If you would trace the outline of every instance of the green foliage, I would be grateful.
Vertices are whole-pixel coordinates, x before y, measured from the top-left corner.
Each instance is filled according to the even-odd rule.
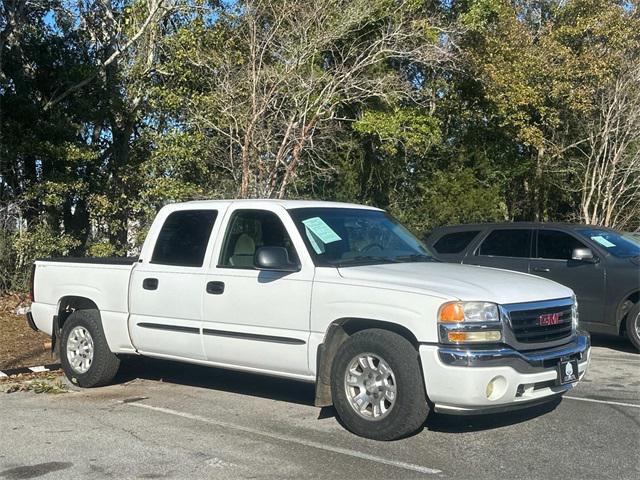
[[[390,112],[369,110],[365,112],[359,120],[354,123],[353,127],[354,131],[362,135],[375,136],[380,143],[382,152],[387,155],[396,155],[402,151],[415,155],[424,155],[434,145],[441,142],[440,123],[438,119],[417,109],[398,108]]]
[[[105,241],[94,243],[88,246],[87,251],[87,255],[91,256],[100,257],[108,257],[116,255],[117,252],[115,247],[111,244]]]
[[[68,235],[62,234],[56,229],[43,222],[39,222],[28,229],[14,235],[13,247],[15,254],[15,270],[12,287],[16,289],[22,290],[26,289],[31,264],[37,259],[58,256],[68,256],[75,248],[79,246],[79,241]]]
[[[416,232],[422,236],[430,230],[438,226],[450,224],[483,222],[504,220],[507,216],[506,207],[501,197],[499,186],[493,184],[480,182],[472,169],[464,167],[460,169],[438,171],[418,185],[418,195],[419,201],[410,201],[406,204],[394,205],[392,209],[400,219],[413,227]]]
[[[137,252],[154,215],[166,203],[203,198],[233,198],[240,192],[243,154],[248,158],[255,195],[274,195],[300,146],[301,154],[285,195],[365,203],[389,209],[419,234],[441,224],[495,220],[575,220],[581,218],[580,161],[587,130],[595,123],[603,90],[640,58],[640,20],[637,3],[605,0],[545,0],[537,2],[502,0],[457,0],[446,2],[371,0],[210,2],[203,0],[176,0],[154,18],[129,46],[148,16],[148,2],[136,0],[117,2],[85,1],[81,10],[62,0],[36,2],[0,2],[0,219],[0,289],[23,288],[32,258],[59,255],[124,255]],[[402,24],[403,38],[373,57],[365,56],[383,36]],[[267,43],[257,58],[251,35]],[[445,53],[434,62],[434,45]],[[113,52],[119,59],[104,67]],[[366,57],[364,68],[350,70]],[[53,102],[68,87],[72,93]]]
[[[78,242],[68,235],[62,234],[58,231],[45,223],[39,223],[32,226],[21,234],[16,234],[15,246],[18,259],[18,267],[23,268],[27,267],[32,263],[34,259],[55,256],[63,256],[68,255],[74,248],[78,246]]]
[[[16,255],[14,241],[14,237],[7,229],[2,229],[0,232],[0,294],[12,290],[14,287],[15,261]]]

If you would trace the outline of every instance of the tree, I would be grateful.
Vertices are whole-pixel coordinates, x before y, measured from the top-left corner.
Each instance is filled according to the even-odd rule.
[[[198,27],[189,34],[178,37],[173,47],[173,61],[186,61],[190,69],[178,69],[171,61],[164,68],[167,91],[187,96],[180,113],[184,127],[210,133],[219,139],[216,161],[238,182],[238,196],[284,197],[302,166],[314,174],[327,166],[324,156],[331,147],[336,130],[342,122],[353,119],[344,116],[347,106],[360,105],[374,99],[385,104],[412,95],[412,85],[395,70],[390,68],[391,63],[414,63],[432,67],[444,61],[450,54],[443,36],[445,32],[414,2],[323,0],[300,2],[292,0],[250,0],[219,11],[219,19],[210,28]]]
[[[579,172],[581,176],[582,195],[581,200],[581,217],[587,223],[622,229],[635,229],[640,227],[640,65],[637,58],[630,58],[628,71],[613,80],[609,86],[601,94],[596,117],[584,125],[588,135],[579,149],[583,155],[579,158]]]
[[[502,133],[511,137],[516,155],[512,160],[519,175],[509,184],[509,189],[519,188],[522,192],[518,196],[526,200],[518,217],[539,220],[549,219],[564,209],[563,203],[571,203],[569,209],[574,209],[578,198],[569,198],[561,192],[573,189],[573,179],[560,174],[559,164],[566,165],[571,146],[582,138],[581,120],[591,116],[596,104],[599,88],[619,74],[625,51],[638,42],[638,17],[626,3],[603,0],[582,0],[531,2],[500,0],[478,0],[464,3],[467,7],[459,17],[467,33],[462,44],[469,64],[468,72],[477,82],[474,94],[481,92],[486,102],[483,114],[487,124],[495,124]]]

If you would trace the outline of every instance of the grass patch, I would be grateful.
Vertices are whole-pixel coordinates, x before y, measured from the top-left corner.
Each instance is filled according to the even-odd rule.
[[[8,393],[23,392],[31,391],[37,394],[45,393],[50,394],[59,394],[66,393],[69,391],[67,387],[59,377],[55,375],[48,375],[48,376],[31,380],[9,384],[0,388],[0,392]]]

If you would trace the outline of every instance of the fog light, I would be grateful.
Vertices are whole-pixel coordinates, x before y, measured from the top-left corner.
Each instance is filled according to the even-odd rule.
[[[506,392],[507,382],[505,377],[501,376],[495,376],[492,380],[488,382],[485,392],[487,399],[492,400],[496,400],[503,396]]]
[[[501,332],[493,330],[491,331],[480,331],[462,332],[456,331],[452,332],[448,332],[448,340],[453,343],[474,342],[496,342],[501,340]]]
[[[489,382],[486,387],[486,397],[489,398],[492,396],[494,388],[494,384],[493,380]]]

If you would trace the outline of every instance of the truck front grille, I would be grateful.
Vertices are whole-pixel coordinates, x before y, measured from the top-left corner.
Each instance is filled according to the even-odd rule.
[[[572,317],[571,304],[538,309],[522,310],[509,311],[509,314],[514,335],[517,341],[523,343],[538,343],[561,339],[565,337],[569,337],[572,333]],[[553,324],[548,324],[544,322],[544,318],[548,319],[553,317]]]

